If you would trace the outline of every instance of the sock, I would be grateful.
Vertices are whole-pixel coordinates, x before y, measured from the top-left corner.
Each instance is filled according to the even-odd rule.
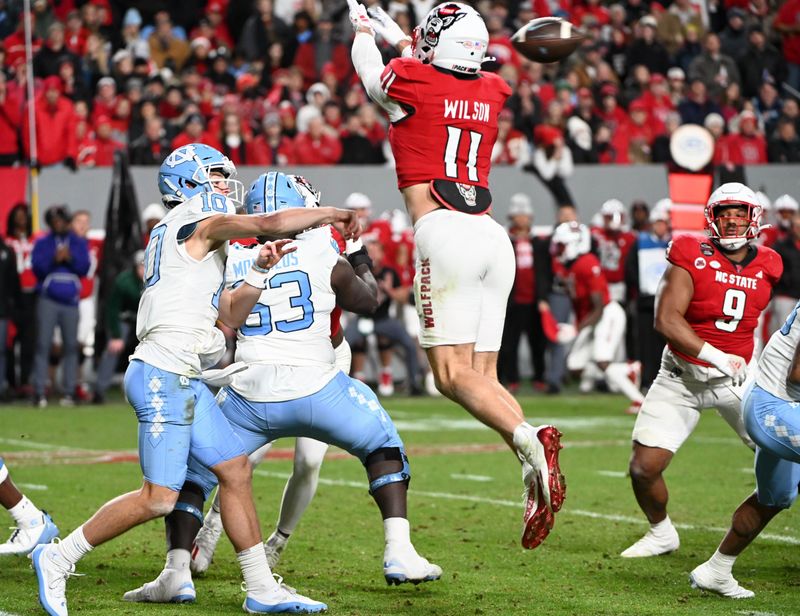
[[[65,539],[57,544],[57,550],[59,554],[65,561],[71,565],[75,564],[85,555],[93,549],[86,539],[83,532],[83,525],[75,530]]]
[[[277,526],[275,533],[277,535],[283,540],[287,542],[291,535],[291,533],[286,532],[281,529]]]
[[[664,520],[660,522],[655,524],[651,524],[651,531],[653,535],[659,538],[666,538],[674,533],[674,527],[668,515]],[[669,532],[672,530],[673,532]]]
[[[258,544],[237,554],[237,558],[241,567],[248,594],[264,592],[268,592],[277,586],[267,562],[266,555],[263,544],[259,542]]]
[[[8,510],[8,511],[20,528],[28,528],[42,522],[43,514],[24,494],[18,504]]]
[[[385,540],[386,544],[394,543],[397,544],[410,544],[410,525],[408,519],[397,517],[383,519],[384,526]]]
[[[718,549],[711,558],[707,561],[712,571],[721,576],[728,576],[732,575],[732,568],[738,556],[733,556],[722,554]]]
[[[166,559],[165,568],[166,569],[181,571],[188,571],[191,558],[189,551],[184,549],[173,549],[168,551]]]

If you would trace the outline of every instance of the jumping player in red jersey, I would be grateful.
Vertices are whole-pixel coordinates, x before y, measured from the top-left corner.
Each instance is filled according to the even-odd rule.
[[[487,214],[492,204],[488,184],[491,152],[497,136],[497,118],[512,90],[500,77],[480,70],[489,43],[488,31],[479,13],[467,5],[451,2],[435,6],[415,30],[412,42],[381,8],[372,9],[371,17],[356,0],[348,0],[350,15],[356,33],[352,49],[353,64],[370,97],[387,111],[391,124],[389,138],[395,158],[399,186],[414,228],[417,253],[415,295],[420,324],[420,344],[426,350],[438,390],[464,407],[478,419],[498,432],[521,460],[527,496],[523,524],[522,545],[533,549],[545,539],[564,500],[564,483],[558,465],[559,433],[552,425],[535,428],[526,422],[519,403],[498,381],[496,368],[507,302],[515,274],[515,255],[506,231]],[[376,32],[402,54],[385,66],[374,40]]]
[[[773,250],[754,243],[760,232],[761,207],[753,191],[740,183],[726,183],[712,194],[705,208],[708,239],[686,236],[675,237],[667,250],[668,266],[657,293],[655,327],[667,340],[660,370],[644,401],[633,430],[633,452],[629,469],[634,493],[651,526],[645,536],[621,553],[623,557],[646,557],[672,552],[680,547],[678,534],[667,514],[668,491],[662,474],[676,452],[694,429],[704,408],[714,407],[749,447],[754,446],[745,429],[741,411],[742,387],[753,351],[755,329],[783,269],[781,258]]]

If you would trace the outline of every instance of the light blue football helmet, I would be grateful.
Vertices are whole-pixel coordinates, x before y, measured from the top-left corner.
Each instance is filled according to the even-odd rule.
[[[245,199],[245,209],[248,214],[260,214],[271,213],[290,208],[318,207],[320,195],[304,177],[286,174],[279,172],[269,172],[261,175],[253,182],[247,192]]]
[[[213,147],[199,143],[193,143],[178,148],[169,154],[159,169],[158,184],[164,206],[171,208],[202,192],[214,192],[215,184],[226,182],[228,190],[227,197],[239,207],[243,204],[244,185],[236,179],[237,173],[235,166],[231,160]],[[225,179],[212,181],[210,174],[213,170],[222,173]]]

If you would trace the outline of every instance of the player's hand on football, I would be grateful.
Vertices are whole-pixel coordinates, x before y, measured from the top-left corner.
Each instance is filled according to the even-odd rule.
[[[373,30],[385,40],[390,46],[395,46],[403,40],[410,41],[410,38],[380,5],[376,5],[367,10]]]
[[[349,11],[349,17],[354,30],[356,33],[363,32],[374,36],[374,30],[370,21],[369,15],[367,13],[366,7],[355,0],[347,0]]]
[[[256,265],[263,269],[269,269],[275,265],[286,255],[296,250],[296,246],[291,246],[292,239],[282,239],[280,240],[266,242],[262,245],[256,260]]]
[[[337,219],[333,224],[337,231],[342,235],[345,240],[355,240],[359,238],[361,234],[361,225],[358,216],[354,210],[335,209],[335,214]]]
[[[740,386],[745,382],[747,375],[747,364],[743,357],[731,354],[726,354],[726,362],[718,367],[724,374],[732,378],[734,386]]]

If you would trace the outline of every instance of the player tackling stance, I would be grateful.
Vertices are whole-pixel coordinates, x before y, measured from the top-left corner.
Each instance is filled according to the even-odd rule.
[[[140,341],[125,376],[125,392],[139,420],[139,455],[144,481],[142,488],[111,500],[59,544],[38,545],[31,554],[39,585],[39,601],[52,616],[67,616],[66,582],[80,559],[96,547],[151,519],[193,509],[181,493],[190,457],[211,469],[220,482],[220,503],[224,527],[235,548],[246,585],[245,610],[251,613],[321,611],[327,606],[303,596],[273,579],[264,552],[258,520],[252,498],[250,468],[241,440],[236,436],[205,384],[200,380],[201,372],[217,363],[224,353],[224,335],[214,326],[217,319],[235,325],[247,316],[260,295],[270,268],[292,249],[280,242],[264,245],[244,275],[244,284],[230,292],[223,287],[228,241],[235,238],[262,235],[284,237],[319,224],[338,223],[346,237],[358,236],[358,223],[352,212],[330,208],[286,211],[257,216],[236,216],[234,199],[241,203],[241,182],[235,181],[236,168],[226,156],[204,144],[191,144],[172,151],[159,170],[159,189],[170,213],[151,231],[145,262],[144,290],[137,315],[137,336]],[[189,567],[188,553],[182,556]]]
[[[781,328],[772,335],[759,360],[756,378],[747,390],[742,404],[745,423],[748,433],[756,443],[755,471],[757,488],[735,511],[730,528],[713,556],[707,561],[693,570],[690,575],[692,586],[737,599],[753,597],[755,593],[740,586],[732,575],[732,568],[737,558],[777,514],[790,507],[797,498],[800,481],[800,374],[800,322],[797,318],[800,307],[798,302]]]
[[[363,4],[349,0],[351,21],[356,32],[352,50],[352,61],[370,97],[385,109],[391,123],[389,138],[395,159],[398,184],[413,224],[417,251],[415,297],[420,323],[420,344],[426,351],[438,389],[502,436],[523,463],[523,478],[527,493],[522,540],[523,547],[534,548],[545,539],[564,500],[565,486],[557,461],[561,435],[552,425],[535,428],[528,424],[516,399],[498,383],[496,368],[507,302],[515,273],[514,251],[505,230],[488,215],[492,203],[488,185],[490,155],[497,136],[497,119],[511,90],[499,76],[480,71],[490,37],[479,13],[467,5],[451,2],[435,6],[415,30],[413,43],[379,7],[369,17]],[[374,39],[375,31],[403,55],[384,66]]]
[[[704,408],[714,407],[748,446],[753,446],[745,428],[741,410],[742,388],[754,345],[754,332],[761,314],[769,302],[773,286],[780,277],[783,269],[781,258],[772,250],[752,243],[759,235],[761,207],[753,191],[740,183],[726,183],[712,194],[704,210],[710,240],[687,235],[674,238],[667,250],[669,264],[657,292],[655,327],[667,340],[660,370],[638,414],[632,435],[633,449],[629,470],[635,497],[650,523],[650,530],[638,541],[621,553],[623,557],[648,557],[671,552],[679,548],[679,536],[667,513],[668,492],[663,475],[673,456],[694,429]]]

